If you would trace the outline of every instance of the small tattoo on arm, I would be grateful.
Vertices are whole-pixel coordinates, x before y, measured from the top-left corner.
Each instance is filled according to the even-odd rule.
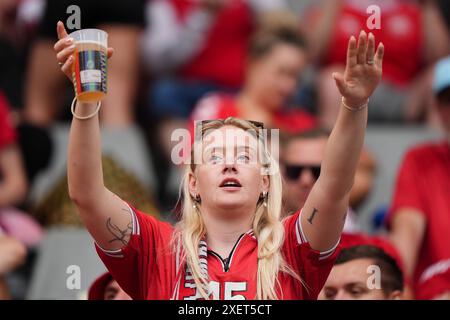
[[[106,221],[106,226],[109,232],[114,236],[109,242],[110,243],[117,241],[121,242],[123,245],[127,245],[133,229],[133,224],[131,220],[130,222],[124,230],[123,228],[123,230],[116,225],[112,222],[111,218],[108,218],[107,223]]]
[[[313,222],[313,220],[315,216],[318,211],[316,208],[313,208],[313,210],[310,216],[307,220],[311,225]]]

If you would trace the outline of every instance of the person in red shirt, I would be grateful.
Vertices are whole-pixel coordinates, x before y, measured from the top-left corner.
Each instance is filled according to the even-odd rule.
[[[374,36],[361,32],[358,40],[353,37],[349,40],[347,69],[344,74],[334,74],[336,84],[343,96],[340,115],[330,137],[322,167],[322,173],[301,210],[284,221],[280,220],[282,199],[281,178],[276,161],[271,157],[264,141],[263,124],[234,118],[199,122],[198,138],[192,147],[191,161],[187,163],[182,188],[181,220],[175,227],[144,214],[115,195],[104,186],[102,174],[98,108],[96,104],[77,102],[70,134],[68,150],[68,175],[69,195],[77,207],[80,217],[95,240],[97,252],[119,285],[134,299],[315,299],[328,275],[336,254],[357,162],[362,148],[367,120],[367,102],[381,78],[384,47],[380,45],[376,50]],[[71,61],[65,50],[67,33],[61,23],[57,27],[60,40],[55,45],[62,71],[70,78]]]
[[[391,237],[393,242],[397,247],[405,262],[407,274],[412,277],[416,298],[429,298],[450,292],[450,285],[448,269],[450,268],[450,247],[446,236],[450,227],[450,199],[449,195],[450,177],[450,66],[450,57],[440,61],[435,68],[433,88],[442,122],[446,132],[446,139],[441,142],[429,143],[415,147],[408,151],[404,158],[397,177],[396,187],[387,222],[391,229]],[[431,281],[433,277],[447,279],[439,285],[439,281]]]
[[[0,90],[0,300],[10,298],[5,279],[5,275],[16,268],[18,265],[22,264],[25,258],[26,252],[25,246],[17,240],[6,235],[6,231],[2,226],[1,222],[2,210],[15,204],[23,200],[26,193],[26,180],[24,170],[21,164],[21,156],[18,147],[16,143],[17,135],[10,117],[8,103],[4,95]]]
[[[91,285],[88,292],[88,300],[131,300],[131,297],[119,286],[117,282],[108,271],[96,279]]]
[[[374,106],[369,113],[369,121],[387,122],[417,121],[421,114],[421,104],[427,97],[424,82],[427,73],[425,67],[429,66],[449,53],[450,48],[449,35],[442,16],[434,0],[417,1],[405,0],[325,0],[310,11],[308,16],[304,19],[309,41],[310,51],[313,59],[320,68],[317,79],[318,91],[318,110],[323,126],[332,127],[338,112],[335,106],[340,94],[334,88],[331,76],[332,72],[342,70],[345,62],[345,53],[346,39],[362,29],[373,32],[377,39],[388,46],[384,63],[383,81],[371,99]]]
[[[27,183],[25,171],[22,160],[21,152],[17,143],[17,135],[10,116],[8,103],[4,95],[0,90],[0,210],[18,204],[25,198],[27,190]]]
[[[379,239],[373,241],[368,237],[352,245],[343,247],[327,280],[319,296],[320,300],[394,300],[402,299],[404,287],[404,282],[402,270],[394,257],[387,248],[393,247],[386,242]]]
[[[314,128],[317,124],[315,117],[307,112],[300,109],[286,108],[287,101],[295,94],[299,77],[306,65],[306,57],[304,41],[299,33],[297,24],[290,25],[285,22],[282,24],[278,23],[269,23],[256,34],[251,42],[248,54],[248,62],[245,73],[245,81],[242,90],[236,95],[221,93],[210,94],[201,100],[191,115],[190,131],[193,132],[194,122],[199,120],[216,119],[224,119],[231,116],[246,119],[250,119],[262,122],[269,128],[276,128],[286,133],[296,133]]]

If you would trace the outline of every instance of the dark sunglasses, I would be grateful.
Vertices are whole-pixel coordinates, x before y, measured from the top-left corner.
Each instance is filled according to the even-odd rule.
[[[295,165],[285,165],[286,176],[288,179],[293,181],[298,179],[300,177],[304,170],[309,170],[312,174],[316,181],[318,179],[320,175],[321,169],[320,165],[318,166]]]

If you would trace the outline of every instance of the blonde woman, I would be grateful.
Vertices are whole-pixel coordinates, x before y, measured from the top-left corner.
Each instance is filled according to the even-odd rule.
[[[99,123],[95,105],[77,102],[69,138],[68,167],[69,192],[78,209],[80,217],[95,240],[98,253],[113,276],[124,290],[134,299],[316,299],[332,267],[348,204],[348,199],[363,142],[367,118],[367,102],[380,80],[383,51],[381,44],[375,53],[375,38],[362,32],[357,40],[353,37],[349,40],[347,68],[344,75],[333,75],[343,96],[340,115],[329,139],[320,177],[301,211],[281,222],[281,179],[276,165],[261,141],[257,123],[232,118],[205,122],[192,149],[192,159],[201,159],[186,166],[186,173],[182,188],[182,220],[174,227],[144,214],[105,188],[102,175]],[[70,78],[71,58],[70,42],[62,24],[57,27],[60,40],[54,46],[63,72]],[[235,139],[210,139],[214,136],[230,134],[247,143],[237,144]]]

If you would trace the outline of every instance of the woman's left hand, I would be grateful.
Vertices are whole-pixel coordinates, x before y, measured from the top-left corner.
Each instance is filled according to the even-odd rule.
[[[382,72],[382,64],[384,52],[384,45],[380,43],[375,53],[375,38],[373,34],[369,32],[369,36],[362,30],[357,41],[353,35],[349,41],[347,55],[347,62],[345,71],[343,75],[339,73],[333,73],[333,77],[340,92],[344,98],[347,105],[351,107],[357,108],[365,104],[376,88],[381,80]]]

